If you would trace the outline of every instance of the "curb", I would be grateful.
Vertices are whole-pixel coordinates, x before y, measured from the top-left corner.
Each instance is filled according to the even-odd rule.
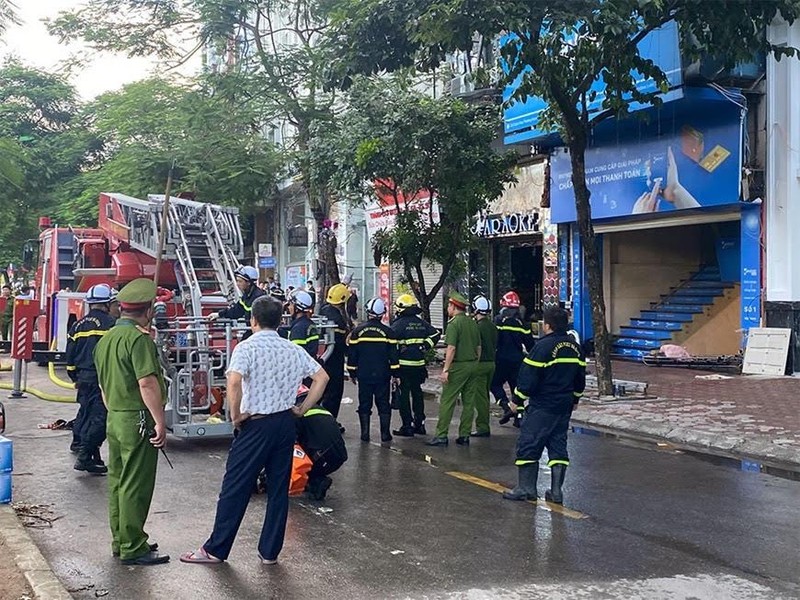
[[[572,414],[571,425],[597,430],[606,433],[646,439],[652,441],[664,441],[699,453],[740,460],[756,461],[764,465],[795,472],[800,472],[800,453],[797,449],[780,446],[765,438],[749,438],[708,433],[680,427],[667,423],[659,423],[625,417],[603,414],[595,410],[583,411],[580,407]],[[441,389],[436,383],[427,383],[422,385],[425,395],[438,402]]]
[[[10,505],[0,505],[0,533],[13,556],[15,562],[33,591],[35,598],[39,600],[72,600],[72,597],[56,576],[36,545],[22,525],[13,509]]]

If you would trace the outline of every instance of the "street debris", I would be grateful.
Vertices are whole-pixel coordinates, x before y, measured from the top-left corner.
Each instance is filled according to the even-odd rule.
[[[52,528],[52,524],[64,516],[55,516],[50,508],[53,505],[47,504],[38,504],[16,503],[11,506],[25,527],[43,529]]]

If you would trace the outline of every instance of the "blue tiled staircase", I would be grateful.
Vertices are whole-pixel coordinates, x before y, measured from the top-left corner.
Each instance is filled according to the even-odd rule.
[[[702,318],[719,297],[725,295],[726,291],[734,287],[733,283],[721,281],[719,267],[714,266],[702,268],[667,294],[662,296],[658,302],[651,303],[651,307],[641,311],[639,317],[631,319],[629,325],[621,327],[619,335],[612,347],[612,353],[615,357],[633,360],[638,360],[665,344],[677,342],[676,338],[680,337],[696,320]]]

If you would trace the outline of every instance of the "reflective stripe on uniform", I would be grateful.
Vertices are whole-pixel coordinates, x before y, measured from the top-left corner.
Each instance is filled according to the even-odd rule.
[[[335,333],[344,334],[342,335],[347,334],[347,330],[342,329],[338,328],[335,328],[334,331]]]
[[[73,371],[77,370],[77,367],[73,365],[67,365],[66,368],[67,371]]]
[[[239,303],[247,313],[251,311],[251,307],[246,304],[243,300],[240,300]]]
[[[422,366],[422,367],[426,366],[426,360],[408,360],[400,359],[399,363],[401,366],[418,367]]]
[[[517,459],[515,462],[515,466],[522,466],[530,464],[534,464],[538,463],[538,460]]]
[[[351,345],[357,344],[362,342],[379,343],[383,343],[398,344],[397,340],[387,338],[371,337],[366,337],[362,338],[351,339],[350,342]]]
[[[395,370],[400,368],[400,366],[399,364],[395,364],[390,366],[390,370]]]
[[[69,338],[74,341],[78,339],[83,338],[98,336],[102,336],[106,334],[108,330],[91,330],[87,331],[77,332]]]
[[[423,338],[411,338],[413,339],[408,339],[400,340],[397,342],[401,345],[411,345],[422,344],[426,343],[427,340]]]
[[[357,370],[357,367],[355,366],[347,365],[346,367],[348,371],[353,371]]]
[[[332,414],[328,411],[323,408],[316,407],[310,409],[305,413],[304,417],[308,417],[316,415],[323,415],[332,416]]]
[[[573,392],[573,395],[578,398],[579,398],[583,396],[583,393],[581,392]]]
[[[297,339],[289,340],[296,344],[301,346],[305,345],[314,341],[318,341],[321,337],[318,335],[314,335],[304,339]]]
[[[521,327],[498,325],[497,328],[500,331],[508,331],[521,333],[527,335],[531,334],[531,329],[525,329]]]
[[[557,358],[548,362],[540,362],[532,360],[526,357],[523,362],[528,365],[539,368],[546,368],[558,364],[576,364],[583,367],[586,367],[586,362],[578,358]]]
[[[515,387],[514,394],[514,395],[524,400],[528,400],[530,399],[529,396],[526,395],[521,392],[517,389]]]
[[[568,460],[560,459],[552,459],[554,460],[549,460],[547,466],[551,467],[555,465],[560,465],[569,466],[569,462]]]

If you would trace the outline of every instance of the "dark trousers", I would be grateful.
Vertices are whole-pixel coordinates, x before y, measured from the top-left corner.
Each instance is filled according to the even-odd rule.
[[[315,455],[309,454],[313,461],[313,465],[308,474],[309,480],[308,486],[313,488],[316,482],[339,469],[347,459],[347,452],[340,452],[337,448],[333,446],[324,451],[315,453]]]
[[[245,421],[230,448],[218,503],[213,531],[203,547],[207,553],[224,560],[228,558],[258,476],[263,468],[266,474],[267,509],[258,547],[261,557],[268,560],[275,560],[283,547],[289,504],[289,486],[295,437],[295,423],[292,411],[284,411],[259,418]]]
[[[77,438],[82,450],[92,454],[98,451],[106,438],[107,410],[102,400],[102,395],[98,382],[80,382],[78,386],[77,396],[80,408],[73,427],[73,439]]]
[[[491,392],[498,403],[505,404],[508,400],[503,384],[509,383],[512,395],[516,388],[521,362],[513,361],[496,361],[495,370],[491,384]]]
[[[373,400],[379,414],[391,414],[390,401],[390,383],[388,380],[380,383],[369,383],[358,380],[358,394],[359,404],[357,412],[363,415],[372,415]]]
[[[427,377],[427,371],[425,367],[401,367],[400,372],[399,410],[403,427],[410,427],[415,423],[419,426],[423,425],[426,417],[425,415],[424,396],[421,387]]]
[[[80,388],[80,384],[77,384],[76,401],[78,405],[78,411],[73,421],[72,430],[73,437],[71,447],[74,451],[79,450],[82,444],[81,435],[80,435],[85,423],[87,410],[86,409],[87,395],[83,393]]]
[[[569,461],[567,449],[567,436],[571,412],[561,413],[555,413],[535,408],[528,408],[525,412],[522,420],[521,429],[517,444],[517,456],[516,465],[519,466],[538,461],[541,457],[543,450],[547,448],[549,461],[548,466],[556,464],[568,465]]]
[[[325,370],[329,377],[329,381],[324,391],[320,402],[321,406],[330,412],[334,418],[338,418],[339,413],[344,390],[344,356],[338,357],[333,356],[324,366]]]

